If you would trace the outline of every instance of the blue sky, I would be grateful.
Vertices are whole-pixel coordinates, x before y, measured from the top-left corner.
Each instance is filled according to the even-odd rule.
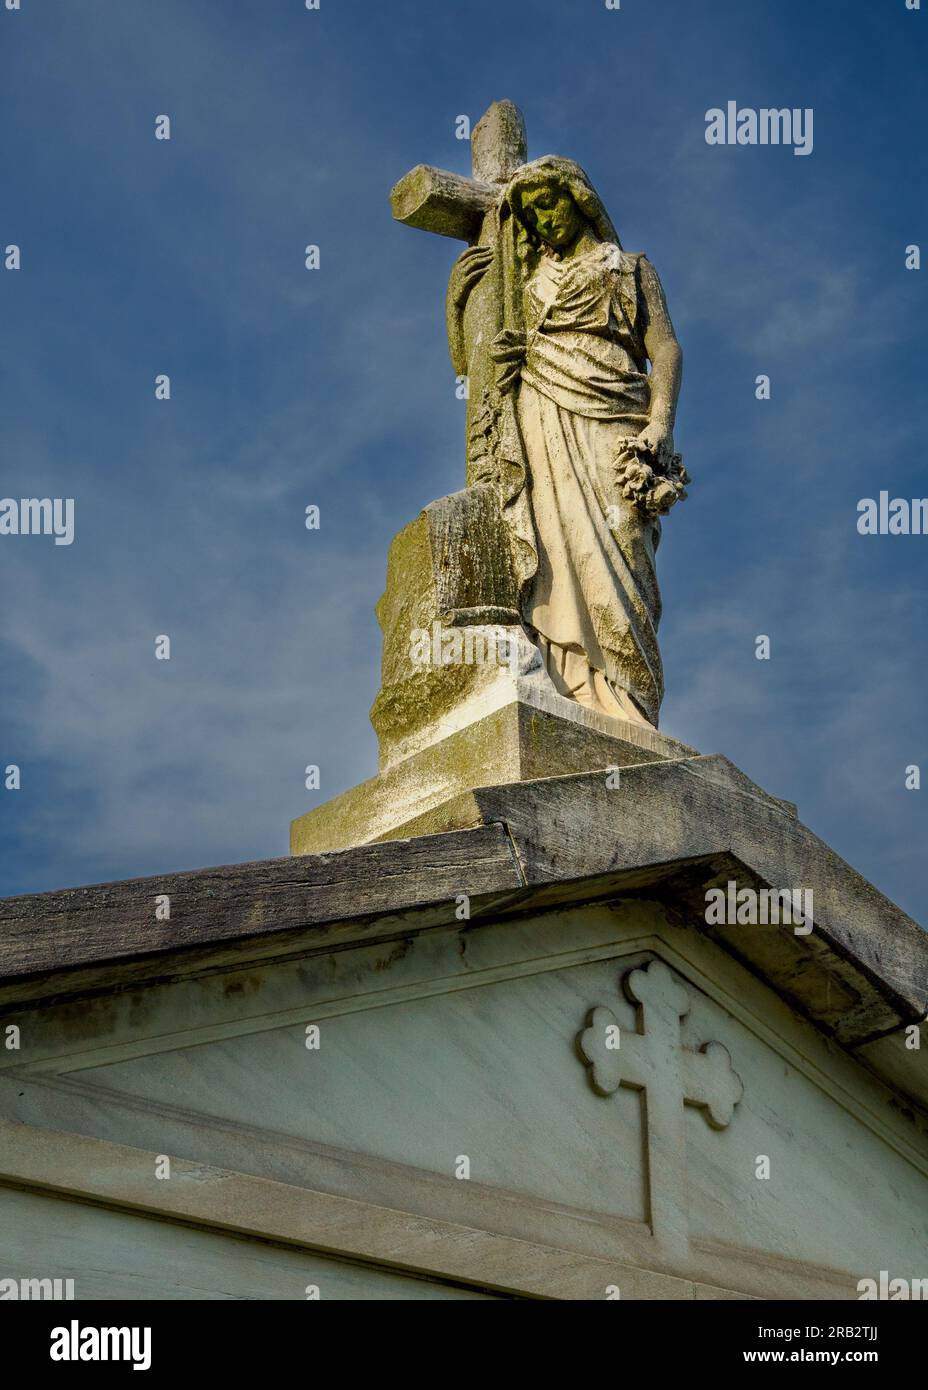
[[[659,270],[687,360],[676,435],[695,484],[667,522],[660,557],[667,694],[662,727],[707,753],[721,751],[770,792],[797,801],[803,820],[908,912],[928,922],[925,536],[858,536],[856,502],[883,489],[906,498],[926,496],[925,273],[905,270],[904,247],[925,242],[927,13],[882,0],[624,0],[616,13],[599,0],[326,0],[312,13],[298,0],[23,0],[19,13],[0,8],[0,245],[21,245],[23,270],[0,272],[0,495],[75,497],[76,542],[65,548],[39,537],[0,538],[0,763],[22,766],[22,790],[0,792],[0,892],[15,893],[285,854],[290,819],[376,771],[376,743],[366,715],[379,685],[379,634],[374,617],[390,539],[425,503],[463,485],[463,419],[445,349],[442,299],[457,244],[394,224],[386,197],[392,182],[418,161],[470,169],[454,120],[508,96],[526,112],[531,152],[570,155],[589,171],[628,249],[646,251]],[[814,109],[814,151],[706,145],[705,112],[726,104]],[[171,374],[172,401],[154,400],[154,376]],[[172,635],[172,661],[153,660],[158,633]],[[905,790],[907,765],[922,766],[925,790]],[[321,790],[305,791],[305,764],[321,765]],[[172,116],[171,142],[153,139],[159,113]],[[321,246],[321,269],[304,269],[305,244]],[[772,400],[755,400],[757,374],[771,375]],[[308,502],[323,511],[318,533],[302,525]],[[755,660],[756,635],[771,636],[772,660]]]

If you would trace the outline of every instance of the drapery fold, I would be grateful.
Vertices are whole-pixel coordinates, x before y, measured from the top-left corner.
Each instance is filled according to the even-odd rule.
[[[663,693],[662,668],[656,633],[662,607],[654,562],[661,524],[623,496],[616,469],[625,444],[649,423],[650,391],[640,317],[640,256],[623,252],[611,221],[582,169],[571,161],[546,157],[518,170],[499,205],[497,247],[501,262],[503,321],[490,350],[497,369],[490,407],[494,423],[496,475],[522,597],[523,622],[537,638],[555,683],[587,704],[611,714],[643,718],[656,727]],[[518,216],[520,190],[547,177],[567,187],[598,240],[594,248],[563,261],[542,253]]]

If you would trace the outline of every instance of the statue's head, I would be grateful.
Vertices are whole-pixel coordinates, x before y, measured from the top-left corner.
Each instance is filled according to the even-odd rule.
[[[599,240],[618,243],[618,237],[605,209],[583,169],[573,161],[552,156],[546,156],[518,168],[507,187],[502,206],[503,216],[509,211],[523,228],[530,243],[536,247],[545,244],[558,251],[567,249],[585,229],[591,229]]]
[[[553,179],[541,179],[537,184],[520,189],[518,218],[534,238],[557,251],[563,251],[572,245],[587,224],[565,181]]]

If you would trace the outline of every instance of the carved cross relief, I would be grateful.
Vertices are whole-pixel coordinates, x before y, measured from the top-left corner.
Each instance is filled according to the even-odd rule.
[[[682,1046],[679,1021],[691,1008],[687,991],[661,960],[654,960],[644,968],[635,969],[625,977],[624,986],[629,998],[640,1006],[641,1028],[637,1033],[620,1027],[612,1011],[603,1006],[591,1010],[586,1028],[578,1037],[578,1047],[587,1065],[592,1086],[599,1095],[610,1096],[622,1085],[645,1093],[649,1214],[653,1234],[666,1258],[686,1258],[689,1246],[685,1196],[687,1183],[684,1104],[700,1107],[713,1128],[726,1128],[743,1093],[742,1082],[732,1068],[729,1053],[720,1042],[706,1042],[698,1053]]]

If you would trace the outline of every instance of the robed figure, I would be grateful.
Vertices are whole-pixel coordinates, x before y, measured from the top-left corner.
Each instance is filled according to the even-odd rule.
[[[540,649],[551,680],[560,692],[608,715],[657,725],[664,684],[656,632],[662,608],[654,560],[661,533],[660,517],[684,494],[687,477],[672,435],[683,361],[657,275],[645,255],[624,252],[615,228],[583,169],[570,160],[549,156],[518,167],[499,199],[492,237],[465,250],[454,267],[449,288],[449,339],[457,371],[479,355],[465,356],[466,301],[486,275],[493,276],[497,319],[490,334],[484,317],[478,348],[491,363],[470,413],[469,482],[492,481],[498,486],[521,588],[523,625]]]

